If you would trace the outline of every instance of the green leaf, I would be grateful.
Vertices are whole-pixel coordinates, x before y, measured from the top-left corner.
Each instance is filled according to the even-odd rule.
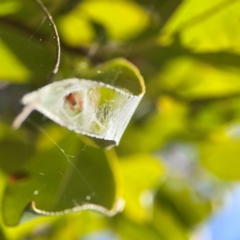
[[[118,58],[106,62],[95,67],[87,73],[87,78],[90,79],[108,84],[118,88],[120,88],[135,95],[140,95],[145,93],[145,84],[143,78],[140,73],[140,72],[137,67],[136,67],[130,62],[122,58]]]
[[[24,0],[24,1],[18,4],[21,6],[11,18],[9,16],[0,18],[0,59],[2,63],[0,76],[0,80],[21,83],[27,82],[31,79],[38,80],[44,82],[52,70],[55,63],[56,50],[55,49],[56,43],[55,39],[50,35],[54,32],[50,24],[49,26],[49,21],[43,18],[44,14],[42,10],[35,1]]]
[[[120,159],[120,166],[122,171],[124,186],[124,198],[126,202],[124,212],[126,216],[136,222],[143,222],[151,218],[152,208],[152,202],[154,189],[159,185],[165,174],[164,167],[161,165],[160,160],[152,156],[143,154],[135,154]]]
[[[3,64],[2,69],[0,75],[0,79],[7,80],[10,82],[22,82],[26,81],[27,78],[29,78],[30,73],[29,69],[22,64],[22,63],[15,55],[7,46],[4,42],[0,40],[0,60]]]
[[[239,44],[240,40],[240,35],[238,30],[239,26],[239,20],[240,14],[238,10],[240,6],[239,0],[215,0],[210,2],[206,0],[200,2],[196,0],[192,0],[190,1],[184,1],[162,31],[161,37],[162,41],[166,43],[172,40],[172,38],[176,33],[180,34],[181,41],[184,46],[188,46],[196,51],[218,51],[226,48],[232,52],[239,52],[240,46]]]
[[[51,215],[58,214],[86,209],[93,209],[110,215],[115,213],[118,209],[118,201],[116,179],[111,165],[103,150],[89,147],[81,143],[74,133],[67,133],[61,129],[57,129],[62,132],[62,138],[58,143],[53,140],[49,140],[52,137],[46,134],[45,139],[52,146],[51,148],[39,150],[26,164],[24,168],[21,168],[18,172],[14,172],[10,175],[10,179],[3,198],[3,216],[7,225],[14,225],[18,223],[25,208],[32,202],[33,211],[34,210],[41,214]],[[20,170],[26,173],[24,179],[17,174]],[[19,158],[11,156],[11,160],[18,162]]]
[[[132,221],[123,215],[117,215],[114,220],[115,224],[115,228],[116,228],[118,233],[121,237],[121,239],[126,240],[134,239],[143,240],[147,239],[156,240],[163,240],[162,236],[156,230],[152,225],[146,224],[142,224]]]
[[[183,98],[188,99],[202,99],[210,97],[216,97],[230,95],[234,94],[239,93],[240,82],[239,79],[239,69],[221,68],[216,68],[206,63],[199,61],[194,60],[193,58],[185,57],[180,57],[182,58],[177,58],[167,64],[159,77],[161,78],[161,82],[158,80],[161,86],[159,86],[167,92],[173,92]]]
[[[159,34],[159,30],[163,28],[163,26],[167,23],[169,19],[178,8],[182,1],[183,0],[169,0],[153,1],[151,2],[151,6],[149,6],[149,0],[134,0],[144,6],[148,12],[149,21],[150,23],[139,35],[135,36],[134,40],[138,42],[140,42],[143,40],[147,40],[152,38],[156,38]]]
[[[154,203],[153,218],[153,224],[163,237],[163,239],[172,240],[170,239],[183,240],[188,240],[188,232],[197,224],[205,218],[211,209],[210,202],[202,196],[195,190],[185,180],[178,177],[172,178],[173,177],[166,179],[166,182],[161,186],[156,194]],[[163,221],[164,225],[158,224]]]
[[[19,1],[15,0],[2,0],[1,3],[0,15],[1,17],[7,15],[12,14],[18,12],[18,11],[21,7],[21,3]]]
[[[97,22],[103,26],[106,30],[108,35],[110,39],[119,40],[128,39],[142,31],[148,24],[148,19],[146,11],[138,5],[133,2],[127,1],[121,1],[117,0],[113,2],[109,3],[104,1],[96,1],[92,0],[81,3],[70,12],[64,16],[59,19],[59,28],[60,32],[63,36],[65,42],[72,46],[78,46],[82,44],[82,43],[87,44],[94,41],[93,40],[95,36],[93,27],[91,25],[91,21]]]
[[[203,219],[207,215],[211,208],[209,201],[196,190],[193,189],[190,184],[187,183],[184,179],[178,178],[169,178],[159,189],[156,195],[156,205],[162,205],[161,209],[162,208],[171,213],[184,228],[189,229],[195,225]]]
[[[124,152],[124,153],[143,152],[150,152],[158,149],[166,143],[169,139],[174,138],[181,133],[186,133],[186,118],[188,110],[185,105],[167,96],[162,95],[157,102],[158,111],[153,112],[144,122],[134,125],[127,129],[123,136],[122,141],[118,149],[119,153]]]
[[[201,161],[202,165],[216,176],[221,179],[226,180],[230,180],[234,181],[240,179],[239,166],[240,168],[239,153],[240,155],[239,142],[240,144],[239,138],[237,134],[238,128],[238,122],[236,125],[232,124],[228,124],[225,128],[220,128],[210,134],[208,139],[200,143],[199,146]]]
[[[166,210],[165,206],[160,206],[155,205],[154,207],[152,224],[153,226],[159,233],[162,237],[162,239],[167,240],[173,240],[171,239],[180,240],[187,240],[189,239],[187,235],[188,235],[179,222],[172,213]]]

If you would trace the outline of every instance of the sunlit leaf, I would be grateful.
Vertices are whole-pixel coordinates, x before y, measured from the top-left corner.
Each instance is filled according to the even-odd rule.
[[[84,19],[79,17],[79,14],[76,14],[72,13],[58,19],[57,24],[58,22],[60,34],[61,32],[62,34],[62,38],[66,43],[71,45],[72,46],[78,46],[81,44],[85,44],[93,41],[95,35],[90,23]],[[77,32],[76,29],[80,29]],[[72,22],[71,23],[71,24],[68,23]]]
[[[1,1],[0,16],[3,16],[17,12],[21,6],[20,2],[16,0],[3,0]]]
[[[213,132],[206,141],[200,143],[199,147],[200,151],[201,161],[202,165],[218,177],[225,180],[240,180],[239,166],[240,168],[239,153],[239,142],[240,144],[238,133],[238,124],[234,125],[229,124],[226,128],[221,129],[221,128],[217,131]]]
[[[182,57],[176,58],[168,63],[162,70],[160,75],[151,84],[152,91],[159,91],[159,90],[174,94],[184,99],[202,99],[212,97],[212,98],[221,96],[225,96],[239,93],[239,89],[240,85],[239,76],[240,74],[239,69],[235,68],[235,69],[228,67],[223,68],[218,68],[211,65],[202,61],[198,61],[193,58],[187,57]],[[157,85],[160,88],[156,88]]]
[[[2,63],[3,64],[2,67],[0,74],[0,79],[3,80],[7,80],[13,82],[24,82],[29,77],[30,73],[30,72],[21,62],[9,48],[0,40],[0,60]]]
[[[70,12],[59,20],[59,27],[60,31],[63,35],[64,40],[71,45],[78,46],[82,43],[87,43],[92,42],[94,35],[93,27],[91,25],[91,20],[98,22],[106,29],[110,39],[119,40],[127,39],[135,35],[143,30],[147,26],[148,22],[147,13],[141,7],[134,3],[129,1],[125,1],[119,0],[115,1],[110,4],[106,1],[98,1],[92,0],[90,1],[86,1],[80,4]]]
[[[122,215],[118,216],[114,219],[115,221],[116,228],[118,232],[118,233],[121,237],[121,239],[126,240],[135,239],[144,240],[148,238],[148,239],[155,240],[163,240],[162,236],[150,225],[144,224],[140,224],[130,220]]]
[[[218,51],[224,49],[231,51],[235,51],[239,52],[240,46],[239,44],[240,40],[240,35],[238,30],[239,26],[239,11],[240,3],[236,0],[215,0],[210,2],[206,0],[200,2],[196,0],[189,1],[184,1],[170,20],[163,30],[161,37],[163,41],[169,41],[168,38],[179,32],[181,40],[185,46],[188,46],[197,51]]]
[[[154,190],[161,182],[164,176],[164,169],[159,160],[151,156],[142,154],[132,155],[121,159],[120,164],[122,170],[124,185],[124,196],[126,203],[124,212],[128,217],[134,221],[139,222],[146,221],[151,219]]]

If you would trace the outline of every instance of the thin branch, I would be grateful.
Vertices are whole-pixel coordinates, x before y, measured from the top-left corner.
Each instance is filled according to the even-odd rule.
[[[51,23],[51,25],[53,28],[57,43],[57,53],[55,66],[49,77],[47,82],[50,82],[52,78],[58,71],[60,63],[61,49],[60,44],[60,40],[56,25],[55,24],[51,15],[48,10],[41,1],[42,0],[35,0],[40,6],[45,13]]]

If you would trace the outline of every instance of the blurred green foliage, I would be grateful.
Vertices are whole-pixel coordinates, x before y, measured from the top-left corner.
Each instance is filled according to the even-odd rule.
[[[0,154],[1,224],[0,239],[16,240],[21,239],[90,239],[94,236],[108,236],[112,239],[133,240],[131,239],[181,240],[190,239],[195,227],[203,222],[221,203],[226,189],[232,182],[240,179],[239,147],[240,143],[240,34],[239,30],[240,8],[240,0],[216,0],[212,1],[180,0],[43,0],[52,15],[60,34],[62,55],[60,68],[53,81],[74,77],[79,78],[89,76],[107,81],[115,77],[121,87],[129,86],[126,77],[134,76],[126,62],[122,74],[119,78],[119,69],[105,63],[118,57],[125,58],[138,67],[145,80],[146,93],[123,136],[119,146],[109,151],[88,146],[86,139],[58,126],[37,112],[33,113],[20,129],[15,132],[11,127],[12,122],[21,109],[19,102],[23,95],[45,85],[48,77],[55,65],[56,51],[56,41],[52,26],[35,0],[0,0]],[[87,210],[60,215],[58,213],[67,207],[74,212],[74,207],[84,206],[98,211]],[[124,210],[114,216],[105,216],[114,209],[122,198],[125,202]],[[36,207],[44,210],[54,216],[38,216],[31,209],[31,201],[35,201]],[[100,63],[112,70],[106,75],[97,75]]]

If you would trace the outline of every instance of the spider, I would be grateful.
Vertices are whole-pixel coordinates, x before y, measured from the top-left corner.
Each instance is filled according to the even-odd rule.
[[[81,95],[77,92],[73,92],[69,94],[65,97],[65,101],[68,105],[71,110],[74,111],[77,109],[77,110],[82,111],[83,101]]]

